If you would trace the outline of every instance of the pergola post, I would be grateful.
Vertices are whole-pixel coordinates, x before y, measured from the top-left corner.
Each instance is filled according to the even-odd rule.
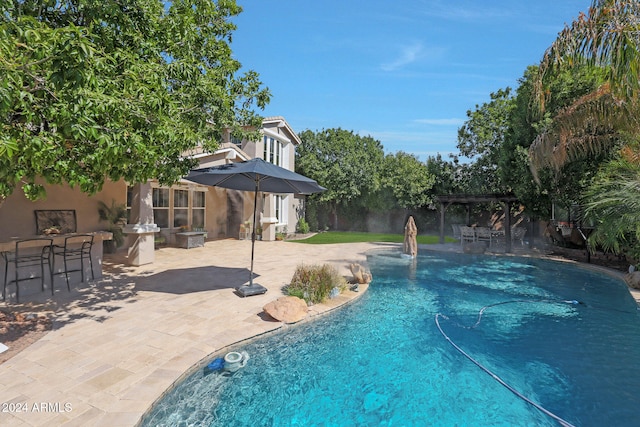
[[[504,225],[505,229],[505,249],[506,253],[510,253],[512,248],[511,245],[512,242],[511,237],[511,218],[510,214],[511,204],[508,200],[502,204],[503,205],[505,217]]]
[[[440,204],[440,233],[439,240],[440,244],[444,244],[445,242],[444,228],[445,224],[445,212],[446,208],[444,203],[442,201]]]

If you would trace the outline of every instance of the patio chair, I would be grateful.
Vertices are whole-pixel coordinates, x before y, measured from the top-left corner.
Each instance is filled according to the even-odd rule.
[[[465,243],[466,242],[474,242],[476,239],[475,230],[471,227],[465,226],[461,226],[460,229],[460,239],[461,245]]]
[[[478,241],[488,242],[489,246],[493,245],[492,244],[493,234],[491,229],[487,227],[476,227],[475,232],[477,242]]]
[[[19,303],[19,286],[20,282],[40,278],[41,282],[42,291],[44,291],[44,285],[45,273],[49,276],[53,295],[52,252],[52,245],[53,239],[37,238],[39,239],[28,239],[16,241],[15,246],[15,251],[11,252],[1,252],[5,262],[3,293],[3,301],[6,301],[7,287],[10,283],[15,283],[16,289],[16,302]],[[14,267],[14,278],[8,281],[8,272],[10,264]],[[36,276],[32,269],[38,266],[40,267],[40,276]],[[23,267],[29,267],[31,268],[22,270],[23,276],[21,277],[20,272]],[[48,269],[45,272],[45,263]],[[24,275],[25,271],[29,275]]]
[[[519,241],[522,247],[523,245],[524,247],[524,238],[526,234],[526,228],[522,227],[514,227],[512,228],[511,237],[512,241]]]
[[[453,233],[453,238],[458,239],[461,237],[460,230],[461,225],[459,224],[453,224],[451,225]]]
[[[70,291],[69,273],[74,272],[81,272],[81,277],[83,284],[85,281],[85,273],[84,262],[86,258],[89,262],[91,272],[92,280],[95,279],[92,262],[91,251],[93,244],[94,236],[90,234],[80,234],[72,236],[65,237],[64,246],[54,245],[53,250],[54,258],[53,263],[55,266],[55,255],[62,256],[64,269],[62,272],[55,274],[64,274],[68,290]],[[71,261],[80,261],[80,266],[72,267]]]

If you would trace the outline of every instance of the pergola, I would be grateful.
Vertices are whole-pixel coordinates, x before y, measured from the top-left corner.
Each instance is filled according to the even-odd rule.
[[[485,194],[481,195],[461,194],[443,195],[436,196],[436,201],[440,203],[440,243],[444,243],[445,210],[452,204],[457,204],[464,205],[466,209],[466,225],[470,225],[470,210],[472,205],[484,203],[500,203],[503,207],[505,215],[505,236],[506,252],[511,252],[511,221],[510,210],[513,203],[517,202],[517,198],[512,194]]]

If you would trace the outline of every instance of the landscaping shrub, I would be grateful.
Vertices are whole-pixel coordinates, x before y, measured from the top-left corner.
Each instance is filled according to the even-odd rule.
[[[310,228],[308,223],[306,222],[305,218],[301,218],[298,220],[297,227],[297,232],[302,234],[306,234],[310,232]]]
[[[286,288],[286,293],[292,296],[296,296],[303,299],[308,303],[319,303],[325,301],[334,287],[338,287],[341,291],[347,288],[347,283],[344,277],[340,276],[336,268],[328,264],[322,265],[301,265],[297,267],[290,284]]]

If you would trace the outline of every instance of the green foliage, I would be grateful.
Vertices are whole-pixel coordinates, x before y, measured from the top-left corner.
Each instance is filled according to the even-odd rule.
[[[302,234],[306,234],[310,232],[310,228],[309,225],[305,219],[306,218],[301,218],[298,220],[297,227],[297,232]]]
[[[280,229],[277,228],[276,230],[275,237],[276,240],[281,241],[287,238],[287,228],[286,226]]]
[[[325,301],[329,296],[331,291],[334,287],[338,287],[341,291],[347,288],[347,283],[345,278],[339,275],[336,268],[328,264],[322,265],[301,265],[297,267],[291,282],[285,289],[288,295],[296,296],[302,298],[308,303],[319,303]]]
[[[458,168],[454,173],[458,191],[475,194],[486,193],[513,193],[524,206],[527,214],[534,218],[549,219],[552,201],[568,206],[579,201],[583,190],[587,187],[602,157],[592,156],[580,162],[567,163],[558,172],[540,171],[537,182],[529,166],[529,149],[538,134],[550,125],[552,116],[597,87],[600,77],[598,70],[586,68],[575,69],[548,76],[548,86],[552,91],[549,95],[547,105],[548,109],[546,115],[539,115],[532,111],[535,81],[538,71],[538,67],[528,67],[520,81],[514,97],[509,89],[501,90],[491,94],[491,101],[467,113],[469,119],[459,131],[459,148],[463,156],[473,157],[473,161]]]
[[[443,160],[441,155],[437,153],[436,157],[430,155],[427,159],[426,164],[427,171],[430,176],[435,177],[431,192],[435,195],[442,195],[459,193],[463,192],[460,186],[460,182],[458,178],[458,172],[460,169],[458,158],[454,156],[453,161],[447,161]]]
[[[198,0],[194,2],[149,0],[115,1],[68,0],[39,2],[13,0],[0,3],[0,177],[0,198],[7,197],[21,182],[28,198],[43,197],[42,187],[34,183],[39,175],[49,183],[67,183],[91,194],[99,191],[106,178],[134,183],[157,177],[163,184],[170,184],[185,175],[194,164],[194,160],[185,160],[182,155],[200,145],[213,151],[225,127],[243,133],[243,125],[256,130],[262,120],[251,108],[263,108],[269,100],[269,91],[264,89],[253,70],[240,75],[241,64],[233,57],[230,45],[234,24],[229,20],[242,11],[233,1]]]
[[[378,175],[384,156],[383,148],[380,142],[369,136],[362,137],[349,131],[338,128],[325,130],[317,133],[307,130],[299,134],[303,143],[296,150],[296,171],[316,180],[321,185],[328,190],[319,194],[319,200],[327,202],[343,203],[354,199],[368,192],[376,190],[379,185]]]
[[[467,121],[458,131],[458,147],[461,155],[473,159],[472,163],[462,166],[460,173],[461,185],[467,193],[477,194],[498,193],[509,192],[498,173],[498,160],[506,138],[510,123],[509,119],[515,104],[510,87],[490,94],[491,101],[477,106],[473,111],[467,111]]]
[[[368,214],[400,209],[418,209],[433,203],[431,190],[436,180],[435,176],[429,173],[428,167],[415,156],[401,151],[393,154],[384,155],[382,144],[370,137],[361,137],[352,132],[339,129],[329,129],[317,133],[307,130],[299,134],[303,142],[297,151],[296,171],[312,178],[329,190],[309,197],[306,209],[306,217],[312,230],[326,230],[330,224],[333,229],[367,229],[366,219]]]
[[[628,255],[636,261],[640,261],[640,164],[637,157],[640,150],[640,144],[634,143],[631,150],[635,155],[635,159],[621,155],[614,160],[604,164],[594,180],[585,197],[585,221],[595,224],[595,228],[588,241],[591,250],[601,247],[606,251]]]
[[[425,164],[420,161],[416,156],[400,151],[394,154],[385,155],[383,167],[381,173],[381,184],[382,189],[387,191],[393,196],[394,202],[391,208],[395,207],[408,208],[417,208],[428,205],[433,202],[430,191],[435,183],[435,176],[430,174]],[[383,203],[379,203],[378,208],[385,205]]]
[[[109,225],[107,230],[113,234],[113,240],[118,248],[124,243],[123,227],[127,222],[127,210],[125,204],[117,204],[114,200],[109,207],[104,202],[100,201],[98,203],[98,212],[101,221],[107,221]]]
[[[359,232],[343,232],[331,231],[317,234],[306,239],[292,241],[297,243],[320,244],[350,243],[369,242],[379,242],[402,243],[404,240],[404,234],[373,233]],[[439,243],[439,236],[423,235],[417,235],[417,244],[435,244]],[[446,236],[446,243],[457,241]]]
[[[540,132],[529,151],[532,168],[538,174],[550,170],[555,174],[556,181],[566,184],[557,187],[558,199],[565,200],[565,207],[577,199],[585,204],[585,220],[596,226],[588,241],[592,251],[598,248],[630,256],[636,260],[640,259],[639,241],[640,237],[640,162],[638,156],[640,127],[639,78],[640,40],[638,36],[638,17],[640,13],[640,3],[635,0],[593,0],[588,13],[581,15],[562,31],[544,55],[532,84],[532,99],[539,117],[542,113],[546,114],[538,128]],[[612,159],[611,154],[619,151],[618,156]],[[567,181],[578,185],[566,185]]]
[[[302,143],[296,150],[296,171],[315,180],[321,185],[327,188],[327,191],[311,196],[310,199],[316,200],[324,205],[334,216],[334,226],[337,226],[337,207],[341,204],[365,204],[367,196],[377,191],[380,185],[380,170],[384,157],[383,147],[380,142],[369,136],[363,137],[339,128],[325,130],[315,133],[309,130],[299,133]]]
[[[550,113],[551,120],[537,137],[529,152],[534,172],[547,168],[558,171],[569,162],[600,155],[615,147],[623,135],[630,135],[635,138],[640,134],[640,104],[639,100],[640,86],[639,78],[640,42],[638,35],[638,17],[640,13],[640,3],[636,0],[594,0],[587,14],[582,14],[563,30],[545,53],[535,80],[533,100],[538,113]],[[549,98],[559,92],[561,88],[553,86],[559,75],[580,72],[585,69],[599,77],[596,83],[583,97],[571,99],[571,103],[562,105],[563,109],[554,111]]]

